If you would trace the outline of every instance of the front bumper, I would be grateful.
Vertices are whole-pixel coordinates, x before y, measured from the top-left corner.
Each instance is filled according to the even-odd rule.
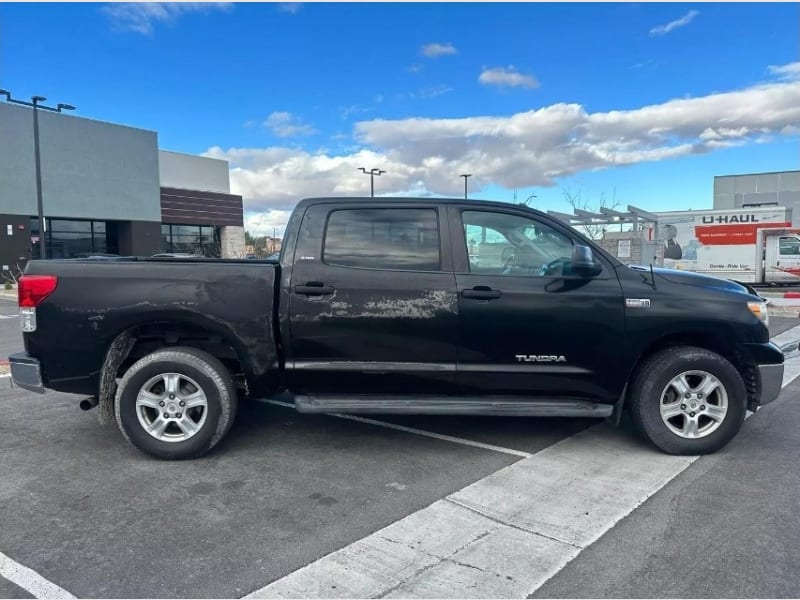
[[[40,393],[44,393],[45,389],[42,381],[41,370],[41,366],[38,360],[25,353],[17,353],[9,356],[9,360],[12,379],[14,385],[29,390]]]
[[[781,392],[784,372],[784,363],[778,364],[759,365],[758,369],[760,380],[760,395],[758,403],[761,407],[775,400]]]
[[[771,341],[766,343],[743,344],[739,348],[742,358],[747,364],[747,369],[743,372],[749,392],[748,409],[754,411],[760,406],[773,402],[781,392],[783,382],[784,362],[790,351],[787,347],[780,347]]]

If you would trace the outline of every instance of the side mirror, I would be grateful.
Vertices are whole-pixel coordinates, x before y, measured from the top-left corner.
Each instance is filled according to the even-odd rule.
[[[595,277],[602,272],[602,265],[594,259],[592,250],[590,247],[578,244],[574,244],[573,248],[571,265],[572,271],[575,275],[586,277]]]

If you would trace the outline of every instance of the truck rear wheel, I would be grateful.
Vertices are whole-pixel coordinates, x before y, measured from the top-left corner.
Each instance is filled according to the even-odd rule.
[[[629,406],[634,424],[643,435],[665,453],[680,455],[697,455],[711,453],[725,446],[740,430],[746,413],[746,387],[736,368],[722,356],[705,349],[687,346],[666,348],[649,357],[638,370],[631,389]]]
[[[115,401],[115,415],[119,429],[130,443],[139,450],[162,459],[188,459],[198,457],[213,448],[228,431],[235,417],[237,402],[236,388],[227,369],[218,359],[203,351],[187,347],[174,347],[162,349],[145,356],[128,369],[118,385]]]

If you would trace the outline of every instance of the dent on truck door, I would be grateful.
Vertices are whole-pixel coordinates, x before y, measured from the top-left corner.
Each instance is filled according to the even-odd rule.
[[[291,340],[287,368],[292,389],[305,392],[408,394],[413,393],[444,393],[451,390],[454,381],[458,308],[454,277],[447,253],[440,251],[444,240],[439,229],[439,209],[429,206],[393,206],[387,203],[378,208],[337,204],[311,207],[304,216],[290,284],[290,308]]]
[[[467,393],[489,393],[549,397],[613,398],[619,392],[614,374],[618,369],[624,322],[622,292],[614,271],[607,264],[599,276],[591,278],[574,276],[570,270],[573,240],[563,232],[526,214],[516,214],[489,209],[479,210],[453,206],[450,217],[459,300],[460,326],[460,346],[456,380]]]

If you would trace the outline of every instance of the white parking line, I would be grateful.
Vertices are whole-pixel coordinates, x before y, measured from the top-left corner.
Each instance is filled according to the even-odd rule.
[[[528,458],[515,463],[439,501],[255,591],[244,598],[332,598],[349,597],[372,598],[524,598],[533,593],[583,551],[700,457],[668,456],[618,430],[600,424],[565,439]],[[787,366],[783,388],[800,374],[800,356]],[[776,338],[780,344],[800,336],[800,325]]]
[[[449,442],[507,454],[523,458],[528,458],[533,455],[526,452],[479,442],[457,437],[445,435],[377,420],[350,415],[333,413],[329,413],[328,416],[349,420],[396,430]],[[272,404],[294,409],[294,404],[268,399],[257,400],[263,403]]]
[[[75,598],[75,596],[44,578],[34,571],[18,563],[0,551],[0,575],[31,594],[36,598],[69,599]]]

